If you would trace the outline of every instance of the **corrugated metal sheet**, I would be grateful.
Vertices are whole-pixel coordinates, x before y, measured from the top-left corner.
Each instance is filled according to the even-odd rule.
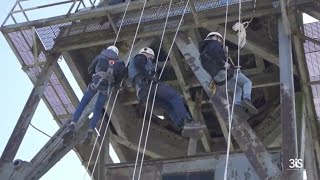
[[[320,46],[316,44],[309,41],[305,41],[304,47],[306,55],[307,66],[308,68],[310,81],[319,81],[320,79]],[[304,27],[305,35],[311,38],[315,39],[320,40],[320,22],[317,22],[313,23],[305,24]],[[318,120],[320,120],[320,84],[316,84],[311,86],[312,92],[314,99],[315,110],[316,110]]]

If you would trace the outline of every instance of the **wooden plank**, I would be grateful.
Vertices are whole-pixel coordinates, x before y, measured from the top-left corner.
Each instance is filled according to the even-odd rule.
[[[182,65],[180,61],[178,61],[176,52],[178,52],[176,48],[173,48],[172,52],[169,55],[170,61],[173,67],[178,80],[180,86],[182,90],[184,97],[185,98],[191,113],[191,114],[195,120],[199,121],[203,124],[205,124],[202,113],[198,115],[200,116],[196,116],[195,110],[195,103],[193,102],[189,93],[189,89],[188,87],[186,77],[185,79],[186,72],[183,71],[183,69]],[[206,152],[210,152],[211,150],[210,136],[207,129],[204,130],[204,135],[201,139],[201,140],[206,151]],[[169,39],[165,39],[164,44],[163,46],[166,52],[168,53],[170,47],[169,44],[171,44],[171,40],[170,42]]]
[[[0,162],[12,162],[15,157],[16,154],[25,135],[29,125],[32,119],[38,105],[48,84],[50,78],[53,71],[54,64],[57,62],[58,55],[49,55],[51,56],[47,56],[47,62],[43,68],[37,81],[29,97],[19,118],[15,127],[5,148],[3,152],[1,157]]]
[[[278,175],[280,172],[279,168],[273,163],[270,155],[267,151],[264,146],[261,142],[257,137],[254,132],[250,127],[246,120],[249,118],[248,116],[239,110],[237,110],[233,117],[233,124],[231,133],[238,143],[240,147],[246,155],[249,161],[261,179],[264,179]],[[212,103],[216,106],[218,111],[221,115],[226,123],[228,123],[228,114],[226,104],[226,99],[224,89],[223,87],[218,87],[216,95],[212,96],[212,93],[209,91],[208,86],[211,80],[210,76],[202,67],[199,59],[200,55],[196,46],[191,39],[181,34],[176,38],[176,44],[200,82],[203,88],[208,95],[211,99]]]

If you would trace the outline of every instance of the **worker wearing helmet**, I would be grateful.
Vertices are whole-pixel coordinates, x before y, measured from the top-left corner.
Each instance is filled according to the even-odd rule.
[[[236,72],[234,68],[233,62],[230,62],[223,47],[224,40],[221,34],[217,32],[210,32],[207,36],[205,40],[201,42],[199,47],[200,55],[201,62],[204,69],[211,75],[212,79],[212,84],[218,85],[220,86],[225,84],[226,77],[225,70],[227,68],[227,74],[228,88],[233,91],[236,81]],[[252,82],[243,74],[239,71],[236,90],[235,97],[235,105],[239,106],[244,109],[248,110],[251,114],[255,114],[259,112],[257,110],[254,106],[251,101]]]
[[[153,61],[155,57],[154,51],[148,47],[146,47],[141,49],[137,55],[133,59],[129,64],[128,69],[128,79],[132,82],[135,87],[137,92],[137,96],[142,102],[146,102],[149,90],[150,85],[152,81],[154,82],[152,88],[149,98],[149,103],[151,104],[153,99],[155,90],[156,84],[158,84],[155,101],[155,106],[159,106],[168,112],[170,118],[174,124],[179,130],[184,129],[183,133],[190,130],[191,131],[198,130],[204,127],[192,119],[190,115],[187,111],[185,107],[182,99],[179,93],[174,89],[168,85],[159,81],[155,71],[155,66],[153,65]]]
[[[83,111],[93,97],[98,93],[98,95],[90,123],[88,132],[84,142],[86,144],[90,143],[92,136],[94,130],[102,114],[103,108],[112,87],[118,86],[122,79],[126,74],[126,70],[125,63],[118,58],[119,49],[115,46],[110,46],[107,48],[102,50],[102,52],[94,58],[88,69],[89,74],[92,76],[92,81],[89,85],[81,100],[76,109],[71,119],[71,123],[69,124],[65,133],[63,136],[65,138],[70,137],[74,132],[75,128],[75,124],[79,119]]]

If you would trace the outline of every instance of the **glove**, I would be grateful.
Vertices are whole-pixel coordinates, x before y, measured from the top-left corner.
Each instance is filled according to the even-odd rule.
[[[157,84],[158,83],[161,81],[157,78],[159,77],[150,76],[149,75],[147,79],[150,81],[152,81]]]

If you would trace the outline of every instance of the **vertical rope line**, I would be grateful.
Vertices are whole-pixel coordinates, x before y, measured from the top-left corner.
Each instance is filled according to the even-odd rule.
[[[151,113],[150,111],[148,126],[146,134],[146,138],[145,140],[144,147],[142,155],[142,159],[140,165],[138,180],[140,180],[142,168],[143,165],[145,152],[148,138],[150,129],[152,114],[154,106],[158,85],[157,83],[155,90],[152,104],[151,109]],[[176,38],[180,28],[185,14],[190,0],[188,0],[186,4],[182,15],[179,23],[175,34],[171,45],[168,52],[166,59],[160,74],[159,76],[159,80],[160,79],[162,75],[167,62],[169,58],[169,56],[171,52]]]
[[[129,63],[131,54],[132,54],[133,49],[137,36],[142,19],[144,12],[147,0],[145,0],[143,6],[140,16],[137,28],[136,29],[136,30],[133,41],[128,57],[126,64],[126,67]],[[91,177],[93,177],[94,172],[97,164],[97,161],[99,157],[101,150],[103,146],[104,141],[107,130],[106,128],[104,135],[101,146],[100,146],[98,154],[95,162],[94,167],[92,171]],[[121,90],[117,90],[117,91],[114,102],[113,101],[113,106],[112,106],[108,121],[108,125],[109,124],[112,116],[115,104],[120,91]],[[123,83],[123,78],[120,84],[120,88],[122,87]],[[130,0],[127,5],[128,8],[129,5]],[[123,15],[122,22],[123,22],[124,17]],[[118,33],[120,32],[119,30]],[[125,9],[127,10],[127,8]]]
[[[237,67],[236,80],[234,89],[232,105],[231,110],[231,116],[229,118],[229,128],[228,141],[227,152],[225,168],[224,175],[224,180],[227,180],[228,163],[229,159],[230,148],[231,134],[232,126],[233,116],[235,100],[236,90],[238,81],[238,77],[240,68],[240,36],[238,36],[238,60]],[[239,0],[239,16],[238,20],[240,24],[241,22],[241,0]],[[239,27],[239,31],[240,33],[240,29]],[[228,107],[229,110],[229,105]],[[226,93],[228,93],[227,91]],[[229,104],[229,100],[228,103]]]
[[[86,167],[87,172],[89,169],[88,170],[91,161],[92,159],[93,153],[95,149],[96,143],[97,145],[98,137],[99,139],[101,129],[103,125],[104,121],[103,121],[105,116],[107,112],[107,109],[109,105],[110,101],[113,91],[111,89],[111,93],[108,95],[108,99],[107,104],[105,107],[105,111],[103,115],[102,122],[101,121],[100,126],[99,128],[97,138],[96,136],[95,141],[92,149],[90,155],[87,166]],[[109,123],[109,118],[107,124],[106,129],[108,129]],[[86,178],[86,174],[88,173],[84,173],[84,175],[83,180]]]
[[[149,87],[145,109],[143,120],[142,127],[140,135],[138,147],[137,154],[136,156],[134,169],[132,179],[134,180],[137,166],[138,159],[139,157],[139,153],[141,145],[142,137],[144,130],[144,126],[146,118],[148,107],[150,95],[152,89],[153,81],[152,81]],[[166,19],[162,34],[160,44],[159,46],[156,60],[155,71],[156,72],[159,60],[160,51],[162,46],[163,41],[167,24],[171,9],[172,4],[172,0],[171,0],[169,6],[167,13]],[[150,122],[151,120],[153,109],[153,105],[151,109],[150,115],[147,133],[149,133]],[[140,166],[138,179],[140,179],[140,177],[142,166]],[[155,90],[154,99],[155,99],[158,85],[157,84]],[[143,151],[142,159],[144,159],[144,153]],[[145,142],[147,141],[147,137],[146,136]],[[146,142],[144,146],[144,147],[146,146]],[[154,100],[153,103],[154,105]],[[145,152],[145,148],[144,149]]]
[[[94,173],[98,158],[100,154],[102,146],[104,142],[105,136],[107,132],[110,122],[114,107],[116,101],[119,93],[119,90],[117,90],[116,96],[107,122],[107,126],[105,130],[104,135],[101,146],[100,146],[99,150],[94,166],[91,176],[92,177]],[[127,60],[126,65],[127,66],[130,60],[130,58],[132,51],[137,35],[140,25],[141,21],[144,11],[146,3],[146,0],[145,0],[141,14],[139,20],[138,24],[133,41],[133,43],[131,47],[129,55]],[[115,41],[113,45],[116,45],[118,39],[123,23],[125,17],[131,0],[129,0],[127,3],[126,8],[122,17],[119,29],[117,33]],[[111,96],[110,94],[109,99],[107,105],[105,108],[106,110],[104,114],[102,119],[104,119],[106,114],[109,103]],[[88,165],[86,169],[88,170],[89,165],[91,161],[92,156],[95,146],[94,144],[90,157],[91,155],[91,157],[88,163]],[[123,84],[123,79],[120,84],[120,88],[121,88]],[[99,135],[100,133],[101,127],[103,122],[102,122],[100,127],[99,130]],[[98,137],[98,135],[94,143],[96,144]],[[85,174],[84,179],[86,175],[87,174]],[[113,91],[113,88],[112,89]]]

